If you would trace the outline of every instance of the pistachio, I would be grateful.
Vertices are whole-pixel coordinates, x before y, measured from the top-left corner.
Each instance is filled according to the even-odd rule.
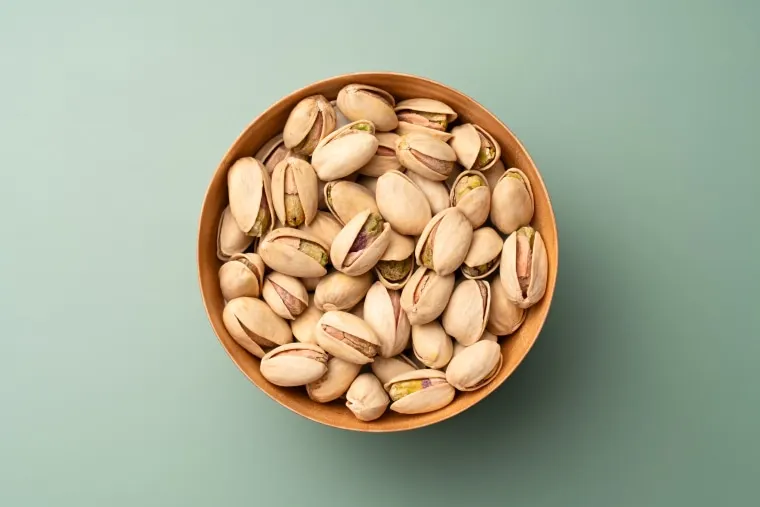
[[[217,237],[217,257],[223,261],[228,261],[233,254],[244,252],[252,243],[255,239],[240,230],[232,214],[229,205],[223,211],[219,223]]]
[[[531,227],[525,225],[513,233],[506,239],[502,252],[500,271],[500,279],[505,289],[507,298],[521,308],[526,309],[538,302],[544,296],[547,284],[548,264],[546,249],[540,233]]]
[[[266,303],[258,299],[250,297],[239,297],[229,301],[223,309],[222,318],[225,327],[233,339],[246,350],[257,357],[262,358],[265,354],[264,348],[272,348],[292,342],[293,338],[290,328],[285,320],[275,314]]]
[[[366,364],[371,362],[380,350],[379,340],[366,322],[357,316],[341,311],[328,311],[318,321],[316,334],[318,343],[325,351],[334,356],[356,364]]]
[[[313,277],[325,275],[329,249],[323,242],[316,237],[298,229],[284,227],[273,231],[266,236],[259,246],[259,253],[267,266],[275,271],[295,277]]]
[[[323,376],[327,371],[327,353],[316,345],[304,343],[290,343],[276,348],[267,353],[262,359],[260,365],[261,374],[271,383],[279,386],[288,387],[305,385],[315,381]]]
[[[503,234],[510,234],[522,226],[528,225],[532,219],[534,211],[534,201],[531,184],[526,175],[518,169],[511,168],[502,175],[493,191],[493,203],[490,213],[491,221]]]
[[[286,122],[283,132],[283,139],[285,147],[292,150],[296,153],[309,156],[313,154],[319,142],[334,131],[336,126],[336,116],[333,108],[329,101],[322,95],[312,95],[301,100],[292,110]]]
[[[487,341],[498,342],[498,337],[492,333],[487,330],[483,332],[480,338],[475,344],[479,343],[481,341]],[[455,341],[454,344],[453,356],[452,359],[465,350],[468,346],[463,345]],[[493,284],[492,289],[493,291]]]
[[[327,372],[321,377],[315,381],[306,385],[306,391],[311,400],[321,403],[328,403],[337,399],[346,393],[350,386],[361,370],[361,365],[345,361],[337,357],[330,357],[327,362]]]
[[[492,382],[502,367],[503,359],[500,346],[495,341],[481,340],[467,347],[453,358],[447,368],[445,377],[448,383],[458,390],[463,391],[474,391]]]
[[[361,84],[348,84],[340,90],[337,97],[337,105],[348,120],[355,121],[365,119],[372,121],[379,131],[391,131],[397,127],[398,121],[394,110],[395,100],[391,94],[377,87]]]
[[[367,209],[375,213],[379,213],[379,209],[376,203],[374,195],[367,189],[358,183],[340,180],[327,183],[324,188],[324,193],[327,206],[330,211],[342,226],[347,224],[355,215]]]
[[[299,227],[299,229],[321,240],[329,249],[335,237],[340,231],[342,226],[334,216],[330,213],[322,211],[318,211],[310,224],[303,223]]]
[[[400,303],[411,325],[425,324],[434,320],[442,314],[454,289],[455,279],[454,274],[440,275],[423,266],[417,269],[402,291]]]
[[[378,177],[389,171],[402,169],[401,165],[396,157],[395,148],[399,136],[397,134],[388,132],[377,132],[375,135],[378,141],[378,146],[376,152],[369,162],[358,170],[358,174],[374,177]]]
[[[399,234],[391,229],[389,242],[388,246],[375,267],[375,272],[380,282],[389,289],[402,289],[411,276],[414,268],[414,239],[410,237]]]
[[[350,276],[357,276],[365,273],[374,267],[387,248],[390,238],[390,227],[379,214],[366,209],[353,217],[336,237],[330,250],[330,260],[336,269]]]
[[[466,169],[485,171],[491,168],[501,156],[501,148],[497,141],[487,132],[478,125],[469,123],[455,126],[451,131],[452,137],[450,143],[456,154],[458,162]]]
[[[397,413],[408,414],[417,414],[435,411],[451,403],[455,395],[455,390],[447,381],[443,372],[432,369],[420,369],[412,372],[401,374],[384,385],[393,402],[389,408]]]
[[[429,204],[432,214],[437,214],[450,206],[450,200],[449,191],[443,182],[431,180],[413,171],[409,171],[405,174],[424,194]]]
[[[316,334],[316,329],[317,323],[324,313],[317,308],[314,302],[314,296],[310,294],[308,307],[303,312],[290,322],[290,325],[294,338],[301,343],[317,343]]]
[[[263,164],[271,176],[277,164],[286,158],[291,157],[306,160],[306,155],[298,154],[285,147],[282,134],[279,134],[271,139],[260,148],[254,157]]]
[[[349,310],[362,300],[369,290],[372,283],[372,276],[370,272],[357,276],[350,276],[339,271],[335,271],[322,278],[316,288],[314,297],[315,304],[317,308],[323,311],[340,310]]]
[[[364,303],[364,318],[367,324],[372,328],[380,343],[379,355],[386,358],[394,356],[402,352],[407,346],[410,334],[410,325],[407,317],[400,304],[400,291],[389,290],[379,281],[373,284],[367,293]]]
[[[422,134],[407,134],[399,137],[396,146],[396,155],[402,166],[427,178],[436,181],[445,181],[453,170],[456,157],[454,150],[444,141]]]
[[[457,341],[467,346],[479,340],[486,327],[490,311],[491,297],[491,290],[489,282],[482,280],[474,280],[466,279],[456,286],[441,319],[444,330]]]
[[[411,133],[425,134],[445,142],[449,141],[453,135],[446,131],[450,123],[458,117],[457,113],[447,105],[437,100],[426,98],[416,98],[404,100],[398,103],[395,108],[399,123],[396,132],[400,135]]]
[[[503,243],[502,239],[494,229],[489,227],[481,227],[473,232],[473,236],[471,244],[462,266],[461,270],[464,277],[472,279],[480,279],[485,278],[496,270],[500,262]]]
[[[461,173],[455,182],[450,195],[450,200],[451,204],[461,211],[469,220],[473,228],[477,228],[484,224],[488,217],[491,206],[491,192],[484,175],[478,171],[470,170]]]
[[[379,379],[374,375],[370,373],[362,373],[353,381],[346,394],[346,406],[359,420],[369,422],[377,419],[383,415],[387,408],[390,400]]]
[[[428,201],[423,192],[404,174],[398,171],[391,171],[378,178],[376,194],[376,200],[381,214],[391,225],[396,232],[405,235],[416,236],[420,234],[432,216]]]
[[[329,102],[333,107],[336,114],[336,128],[340,128],[352,122],[347,119],[340,109],[337,105],[337,99]]]
[[[234,162],[227,173],[227,180],[230,210],[240,230],[250,236],[261,237],[273,229],[273,213],[270,191],[270,181],[268,173],[262,164],[252,157],[243,157]]]
[[[411,332],[414,355],[418,359],[427,367],[435,369],[440,369],[445,367],[451,359],[453,354],[453,344],[452,340],[446,333],[439,322],[436,320],[425,324],[412,326]]]
[[[296,278],[276,272],[272,272],[265,278],[262,294],[263,298],[276,314],[285,319],[292,320],[303,312],[308,307],[308,293],[302,282]]]
[[[472,225],[462,212],[457,208],[448,208],[433,217],[426,225],[417,242],[415,249],[415,259],[418,265],[427,267],[442,275],[447,275],[454,272],[460,267],[466,256],[471,244],[473,233]]]
[[[316,215],[318,203],[317,190],[318,186],[316,174],[310,164],[306,161],[291,157],[283,160],[275,167],[271,180],[273,202],[273,206],[279,221],[286,227],[297,227],[302,224],[310,224]]]
[[[493,280],[490,284],[491,290],[491,300],[487,330],[498,336],[506,336],[512,334],[521,326],[525,319],[527,312],[509,300],[505,289],[498,276],[495,276]]]
[[[350,175],[368,163],[376,153],[379,143],[375,135],[375,127],[373,123],[367,120],[359,120],[342,127],[326,137],[319,143],[314,151],[311,162],[319,178],[324,181],[336,180]]]
[[[377,356],[371,365],[371,370],[384,385],[395,377],[403,373],[407,373],[415,370],[418,368],[412,361],[402,354],[388,358]]]
[[[221,291],[226,302],[242,296],[259,297],[262,288],[265,268],[264,262],[258,254],[252,253],[248,254],[232,254],[230,260],[221,266],[218,273]]]

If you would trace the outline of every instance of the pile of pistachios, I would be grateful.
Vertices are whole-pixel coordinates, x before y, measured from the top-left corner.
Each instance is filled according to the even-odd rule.
[[[344,403],[360,421],[379,419],[388,409],[405,415],[436,411],[453,402],[457,392],[480,389],[496,378],[503,364],[499,339],[514,333],[524,322],[528,309],[544,297],[547,280],[547,254],[540,232],[532,227],[534,200],[530,180],[518,167],[506,169],[497,140],[480,126],[462,121],[456,111],[438,100],[419,98],[398,101],[385,90],[362,84],[350,84],[341,89],[334,102],[322,95],[307,96],[292,109],[282,131],[253,154],[234,161],[227,174],[229,204],[221,215],[218,232],[219,282],[224,301],[223,323],[234,340],[260,360],[261,376],[277,386],[302,389],[317,403]]]

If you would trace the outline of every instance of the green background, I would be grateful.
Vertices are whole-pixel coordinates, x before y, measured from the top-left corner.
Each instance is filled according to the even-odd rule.
[[[381,2],[281,1],[5,1],[0,4],[0,208],[4,241],[0,261],[0,506],[334,505],[379,506],[755,506],[759,500],[760,420],[758,270],[760,63],[760,4],[755,1],[385,1]],[[197,222],[206,185],[226,149],[248,122],[279,98],[317,79],[359,70],[395,70],[434,78],[474,97],[509,124],[534,157],[553,199],[560,235],[561,267],[552,311],[539,341],[514,376],[489,398],[462,415],[428,428],[403,434],[367,435],[335,430],[299,418],[264,395],[234,367],[209,327],[199,296],[195,266]]]

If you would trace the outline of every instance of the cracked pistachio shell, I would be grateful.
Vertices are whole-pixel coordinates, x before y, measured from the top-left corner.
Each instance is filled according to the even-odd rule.
[[[419,267],[414,273],[403,289],[401,296],[401,305],[411,325],[425,324],[434,320],[442,314],[454,289],[455,277],[454,273],[447,275],[440,275],[425,267]]]
[[[402,289],[411,277],[414,271],[414,255],[415,243],[412,237],[402,235],[398,233],[391,228],[389,244],[374,269],[379,281],[388,289]]]
[[[456,153],[458,162],[466,169],[485,171],[491,168],[501,158],[501,148],[498,142],[487,132],[478,125],[467,123],[453,128],[451,132],[453,136],[449,143]]]
[[[500,279],[505,289],[507,298],[521,308],[526,309],[538,302],[544,296],[547,282],[548,266],[547,254],[543,240],[539,232],[528,226],[524,226],[512,233],[506,240],[503,246],[500,270]]]
[[[434,369],[442,369],[448,364],[452,357],[453,353],[453,341],[446,333],[440,323],[436,320],[429,323],[413,326],[411,330],[414,356],[427,367]]]
[[[331,213],[323,211],[318,211],[310,224],[301,224],[298,228],[303,231],[308,233],[320,239],[329,249],[334,239],[343,227]]]
[[[481,340],[467,347],[452,359],[446,370],[446,381],[459,391],[473,391],[485,386],[495,378],[502,366],[503,360],[500,346],[496,341]]]
[[[394,378],[384,386],[389,393],[393,402],[389,408],[393,411],[404,414],[419,414],[434,411],[444,407],[453,401],[455,394],[455,389],[446,381],[445,374],[439,370],[429,369],[420,369],[408,373],[402,374]]]
[[[378,339],[368,324],[362,319],[350,313],[342,311],[328,311],[319,319],[316,331],[317,343],[331,355],[356,364],[364,364],[371,363],[379,351],[380,345]]]
[[[478,341],[477,344],[481,341],[487,341],[498,342],[498,337],[492,333],[486,330]],[[453,357],[455,357],[468,347],[463,345],[458,342],[454,341]]]
[[[366,165],[359,169],[359,174],[374,177],[378,177],[390,171],[403,169],[396,156],[395,147],[399,136],[397,134],[388,132],[378,132],[374,135],[378,138],[378,147],[375,154]]]
[[[366,209],[353,217],[343,228],[334,240],[330,252],[330,260],[335,269],[351,276],[358,276],[371,270],[377,263],[389,244],[391,227],[381,216]]]
[[[436,181],[445,181],[452,172],[456,159],[456,155],[453,149],[444,141],[422,134],[408,134],[399,136],[396,146],[396,155],[402,166],[427,178]]]
[[[324,181],[331,181],[349,176],[368,163],[376,153],[378,146],[378,140],[375,136],[375,126],[369,120],[359,120],[351,123],[335,131],[320,141],[313,153],[311,162],[319,178]]]
[[[228,302],[223,309],[222,317],[224,325],[234,340],[249,352],[259,358],[265,355],[264,349],[272,348],[289,343],[293,341],[292,333],[286,321],[274,313],[270,307],[263,301],[250,297],[239,297]]]
[[[314,299],[316,307],[322,311],[341,310],[349,310],[359,303],[367,293],[372,283],[372,276],[371,271],[358,276],[350,276],[339,271],[334,271],[321,279],[315,290]]]
[[[413,183],[411,179],[401,172],[397,171],[391,171],[378,178],[376,193],[376,200],[380,213],[396,232],[405,235],[418,236],[432,217],[432,215],[428,201],[422,190]]]
[[[305,311],[296,317],[290,324],[293,336],[298,341],[302,343],[317,343],[316,336],[316,327],[319,320],[322,316],[323,312],[317,308],[314,302],[314,295],[309,295],[309,304]]]
[[[490,282],[483,280],[474,280],[467,279],[456,285],[441,320],[445,332],[464,345],[468,346],[479,340],[486,328],[490,310],[491,298],[491,291]]]
[[[527,314],[527,311],[517,306],[508,299],[506,291],[498,276],[495,276],[491,284],[491,303],[487,328],[488,331],[498,336],[506,336],[515,332],[523,323]]]
[[[367,189],[373,197],[373,199],[376,194],[377,178],[364,175],[357,177],[356,183],[357,183]]]
[[[436,215],[428,222],[417,241],[415,249],[415,260],[417,265],[427,267],[442,275],[450,274],[457,270],[463,262],[471,245],[473,233],[473,227],[464,214],[458,208],[448,208]]]
[[[329,102],[333,107],[336,114],[336,128],[340,128],[352,122],[347,119],[337,105],[337,99]]]
[[[376,376],[370,373],[362,373],[353,381],[346,394],[346,407],[354,414],[356,418],[362,421],[372,421],[381,417],[386,410],[390,402],[390,399],[381,382]]]
[[[306,385],[306,390],[308,395],[311,400],[321,403],[328,403],[337,399],[346,393],[350,386],[361,370],[361,365],[348,362],[336,357],[330,357],[327,362],[327,372],[321,377],[315,381]]]
[[[485,176],[492,193],[492,203],[493,201],[493,195],[494,191],[499,179],[506,171],[503,161],[500,158],[491,168],[485,171],[481,171]]]
[[[437,214],[450,206],[449,190],[443,182],[431,180],[412,171],[408,171],[406,175],[425,195],[429,204],[432,214]]]
[[[388,358],[398,355],[406,348],[410,335],[410,325],[407,317],[400,305],[400,291],[389,290],[378,281],[373,284],[366,295],[364,302],[364,320],[372,328],[380,343],[379,355],[383,357]]]
[[[290,343],[276,348],[267,353],[262,359],[260,365],[261,374],[271,383],[279,386],[288,387],[305,385],[320,379],[327,371],[328,354],[318,346],[312,344],[298,343]]]
[[[219,223],[217,237],[217,257],[223,261],[228,261],[233,254],[242,253],[253,243],[254,238],[241,231],[236,222],[232,214],[229,205],[223,211]]]
[[[455,207],[461,211],[468,219],[474,228],[482,226],[488,218],[491,205],[491,191],[484,175],[478,171],[470,170],[461,173],[455,181],[450,194],[450,200],[451,206]]]
[[[315,236],[297,229],[283,227],[273,231],[264,238],[259,247],[259,253],[267,266],[275,271],[295,277],[303,278],[324,276],[327,272],[325,267],[328,261],[329,249],[322,241]]]
[[[227,301],[244,296],[257,297],[260,295],[263,283],[265,268],[264,262],[258,254],[252,253],[245,254],[235,254],[231,256],[230,260],[221,266],[218,273],[221,291],[224,298]]]
[[[398,103],[395,109],[399,122],[396,132],[400,135],[411,133],[423,134],[434,137],[444,142],[448,142],[452,137],[451,133],[446,132],[448,125],[456,119],[458,115],[453,109],[444,103],[433,99],[425,98],[406,99]]]
[[[285,319],[292,320],[303,312],[308,307],[308,293],[302,282],[297,278],[276,272],[271,272],[265,279],[262,292],[262,297],[277,315]]]
[[[474,279],[479,279],[486,278],[498,268],[500,262],[503,243],[501,236],[491,227],[481,227],[474,231],[472,241],[466,257],[461,268],[461,272],[465,278]]]
[[[228,193],[230,210],[240,230],[250,236],[261,237],[273,229],[274,221],[274,211],[272,206],[270,178],[264,166],[257,160],[252,157],[243,157],[234,162],[227,174]]]
[[[504,234],[510,234],[522,226],[528,225],[532,219],[534,211],[534,200],[530,182],[525,174],[518,169],[510,168],[500,178],[493,190],[493,200],[490,215],[492,223]]]
[[[337,97],[337,104],[342,113],[351,121],[366,120],[373,122],[379,131],[391,131],[397,127],[398,121],[394,110],[395,100],[391,94],[377,87],[361,84],[348,84],[340,90]]]
[[[401,374],[410,372],[418,369],[415,363],[402,354],[388,358],[377,356],[371,365],[371,370],[384,385],[395,377]]]
[[[271,180],[271,190],[274,210],[279,221],[286,227],[297,227],[304,223],[308,225],[313,221],[316,215],[318,206],[318,188],[317,177],[312,167],[307,161],[291,157],[282,161],[275,167]]]
[[[264,165],[270,176],[277,164],[286,158],[291,157],[306,160],[306,155],[298,154],[285,147],[282,134],[279,134],[271,139],[258,150],[254,157]]]
[[[322,95],[312,95],[301,100],[290,112],[282,134],[285,147],[292,150],[296,153],[304,155],[312,155],[319,142],[332,133],[336,127],[336,116],[333,108],[329,101]]]
[[[347,224],[356,214],[368,209],[373,212],[379,213],[379,209],[376,203],[373,193],[358,183],[340,180],[328,182],[324,188],[324,195],[327,207],[342,226]]]

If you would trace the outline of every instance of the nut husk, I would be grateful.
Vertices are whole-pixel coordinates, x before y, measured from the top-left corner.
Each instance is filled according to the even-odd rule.
[[[453,358],[447,368],[445,377],[448,383],[460,391],[472,391],[483,387],[492,381],[498,373],[502,366],[503,360],[501,349],[498,343],[486,340],[481,340],[467,347]]]
[[[261,374],[271,383],[279,386],[288,387],[305,385],[315,381],[324,375],[327,371],[327,353],[316,345],[301,343],[290,343],[276,348],[267,353],[262,359],[260,365]]]
[[[386,223],[380,215],[367,209],[354,216],[334,239],[330,252],[330,260],[335,269],[351,276],[356,276],[366,273],[374,267],[387,248],[390,238],[390,225]]]
[[[442,275],[450,274],[457,270],[463,262],[471,245],[473,233],[472,225],[464,214],[458,208],[448,208],[433,217],[427,224],[421,234],[416,244],[415,251],[415,258],[417,265],[427,267]]]
[[[447,381],[443,372],[432,369],[422,369],[402,374],[394,378],[383,387],[389,392],[392,402],[390,409],[398,413],[407,414],[419,414],[434,411],[444,407],[453,401],[455,394],[455,390]]]
[[[379,143],[375,135],[375,127],[373,123],[367,120],[360,120],[351,123],[335,131],[323,139],[317,146],[312,156],[311,163],[319,178],[324,181],[336,180],[350,175],[368,163],[376,153]]]
[[[490,213],[491,221],[503,234],[510,234],[522,226],[528,225],[532,219],[534,211],[534,199],[530,182],[525,174],[518,169],[510,168],[499,179],[493,191],[492,207]]]
[[[491,298],[491,290],[489,282],[484,280],[475,280],[465,279],[455,287],[441,320],[445,331],[456,340],[466,346],[478,341],[486,328],[490,310]]]
[[[310,224],[300,224],[299,229],[321,240],[329,249],[334,239],[342,228],[342,224],[330,213],[323,211],[318,211]]]
[[[425,267],[419,267],[404,288],[401,295],[401,305],[411,325],[425,324],[434,320],[442,314],[454,289],[455,279],[455,274],[440,275]]]
[[[243,253],[253,242],[254,238],[241,231],[236,222],[232,214],[229,205],[223,211],[220,218],[217,235],[217,257],[224,262],[230,260],[231,256],[237,253]]]
[[[329,249],[320,239],[301,230],[284,227],[273,231],[264,238],[259,247],[259,252],[266,265],[275,271],[295,277],[302,278],[324,276],[327,271],[325,267],[329,259],[328,255]]]
[[[407,373],[418,369],[415,363],[402,354],[388,358],[377,356],[371,365],[371,370],[384,385],[395,377],[403,373]]]
[[[391,228],[389,244],[374,269],[379,281],[388,289],[402,289],[411,277],[414,271],[414,252],[415,246],[414,239],[408,236],[404,236],[398,233]]]
[[[318,344],[331,355],[356,364],[364,364],[371,363],[380,350],[379,340],[366,322],[353,314],[341,311],[328,311],[318,321],[316,333]]]
[[[361,365],[345,361],[337,357],[330,357],[327,362],[327,372],[321,377],[315,381],[306,385],[306,390],[308,395],[311,400],[321,403],[328,403],[337,399],[346,393],[350,386],[361,370]]]
[[[379,281],[372,285],[366,295],[363,314],[365,322],[372,328],[380,343],[379,356],[389,358],[401,353],[407,346],[410,334],[410,325],[407,317],[400,304],[401,291],[389,290]]]
[[[337,104],[342,113],[351,121],[368,120],[374,123],[378,131],[390,131],[396,128],[399,123],[394,110],[395,102],[394,97],[386,91],[373,86],[355,83],[344,86],[339,92],[337,98]]]
[[[316,333],[316,327],[319,320],[322,316],[323,312],[317,308],[314,302],[314,296],[310,294],[308,307],[290,323],[291,330],[294,337],[298,342],[317,344]]]
[[[506,336],[515,332],[522,324],[526,318],[527,312],[510,301],[503,285],[497,274],[490,284],[491,288],[491,300],[487,330],[492,333],[498,336]]]
[[[482,279],[487,277],[498,268],[501,258],[501,253],[503,242],[500,236],[493,228],[487,227],[481,227],[473,232],[473,236],[470,248],[461,268],[461,272],[465,278],[474,279]]]
[[[222,318],[225,327],[235,341],[249,352],[257,357],[262,358],[265,354],[265,349],[272,348],[292,342],[293,338],[290,328],[285,320],[275,314],[266,303],[258,299],[250,297],[239,297],[228,302],[223,309]]]
[[[367,293],[372,283],[372,276],[370,272],[357,276],[350,276],[339,271],[334,271],[321,279],[316,288],[314,296],[314,300],[316,307],[322,311],[343,310],[349,310],[361,301]]]
[[[492,167],[501,156],[501,148],[498,142],[487,132],[478,125],[469,123],[455,126],[451,131],[452,137],[450,144],[456,153],[458,162],[466,169],[470,169],[482,171],[486,171]]]
[[[418,236],[423,230],[432,217],[432,215],[428,201],[424,193],[404,174],[398,171],[391,171],[379,177],[376,190],[376,202],[382,216],[391,226],[393,230],[403,235]]]
[[[448,364],[452,357],[453,353],[453,344],[452,339],[448,336],[439,322],[435,320],[426,324],[418,325],[413,326],[411,330],[413,349],[415,357],[427,367],[434,369],[442,369]]]
[[[488,218],[491,205],[491,192],[486,179],[484,175],[478,171],[473,170],[469,170],[461,173],[455,182],[450,194],[450,200],[451,204],[461,211],[469,220],[473,228],[477,228],[484,224]]]
[[[227,173],[228,194],[230,210],[240,230],[253,237],[260,237],[272,230],[274,222],[274,215],[270,190],[270,178],[264,166],[257,160],[252,157],[243,157],[234,162]]]
[[[376,203],[373,193],[358,183],[339,180],[326,183],[324,190],[324,195],[327,207],[342,226],[346,224],[357,214],[367,209],[375,213],[379,213],[379,209]]]
[[[413,171],[408,171],[406,175],[425,195],[428,201],[431,211],[433,215],[439,213],[450,206],[450,193],[444,182],[438,181],[434,181],[420,175]]]
[[[486,330],[478,341],[477,344],[481,341],[487,341],[498,342],[498,337],[492,333]],[[454,347],[452,360],[454,356],[455,357],[468,347],[463,345],[456,341],[454,341]],[[492,285],[492,291],[493,289],[493,283]]]
[[[547,284],[548,264],[546,249],[540,233],[531,227],[525,226],[512,233],[506,240],[503,246],[500,270],[500,279],[505,289],[507,298],[522,309],[529,308],[543,298]]]
[[[291,157],[306,160],[306,155],[298,154],[285,147],[282,134],[279,134],[271,139],[258,150],[254,157],[264,165],[270,176],[277,164],[286,158]]]
[[[259,297],[263,283],[265,268],[264,262],[258,254],[252,253],[245,254],[233,254],[229,261],[223,264],[220,268],[218,273],[222,295],[226,301],[245,296],[254,297]]]
[[[285,147],[299,154],[312,156],[319,142],[333,132],[336,127],[336,115],[332,106],[323,95],[313,95],[303,99],[291,110],[283,131],[283,139]]]
[[[453,149],[445,142],[430,136],[422,134],[407,134],[399,137],[396,146],[396,155],[402,166],[427,178],[436,181],[445,181],[452,172],[456,159],[456,155]]]
[[[389,132],[377,132],[375,135],[378,140],[378,147],[375,154],[368,163],[358,170],[358,174],[374,177],[378,177],[390,171],[403,169],[396,156],[395,149],[399,135]]]
[[[262,292],[262,297],[276,314],[285,319],[292,320],[305,311],[309,303],[308,293],[302,282],[298,279],[278,272],[271,272],[265,279]]]
[[[452,137],[451,133],[446,132],[448,127],[458,116],[454,110],[443,102],[427,98],[414,98],[399,102],[395,108],[399,123],[396,132],[400,135],[412,133],[430,136],[447,143]]]
[[[346,405],[357,418],[362,421],[372,421],[377,419],[383,415],[387,408],[390,400],[379,379],[370,373],[362,373],[353,381],[346,394]]]
[[[317,177],[311,165],[306,161],[291,157],[283,160],[274,169],[271,182],[273,206],[278,219],[285,227],[297,227],[303,224],[310,224],[316,216],[318,204],[318,190]]]

